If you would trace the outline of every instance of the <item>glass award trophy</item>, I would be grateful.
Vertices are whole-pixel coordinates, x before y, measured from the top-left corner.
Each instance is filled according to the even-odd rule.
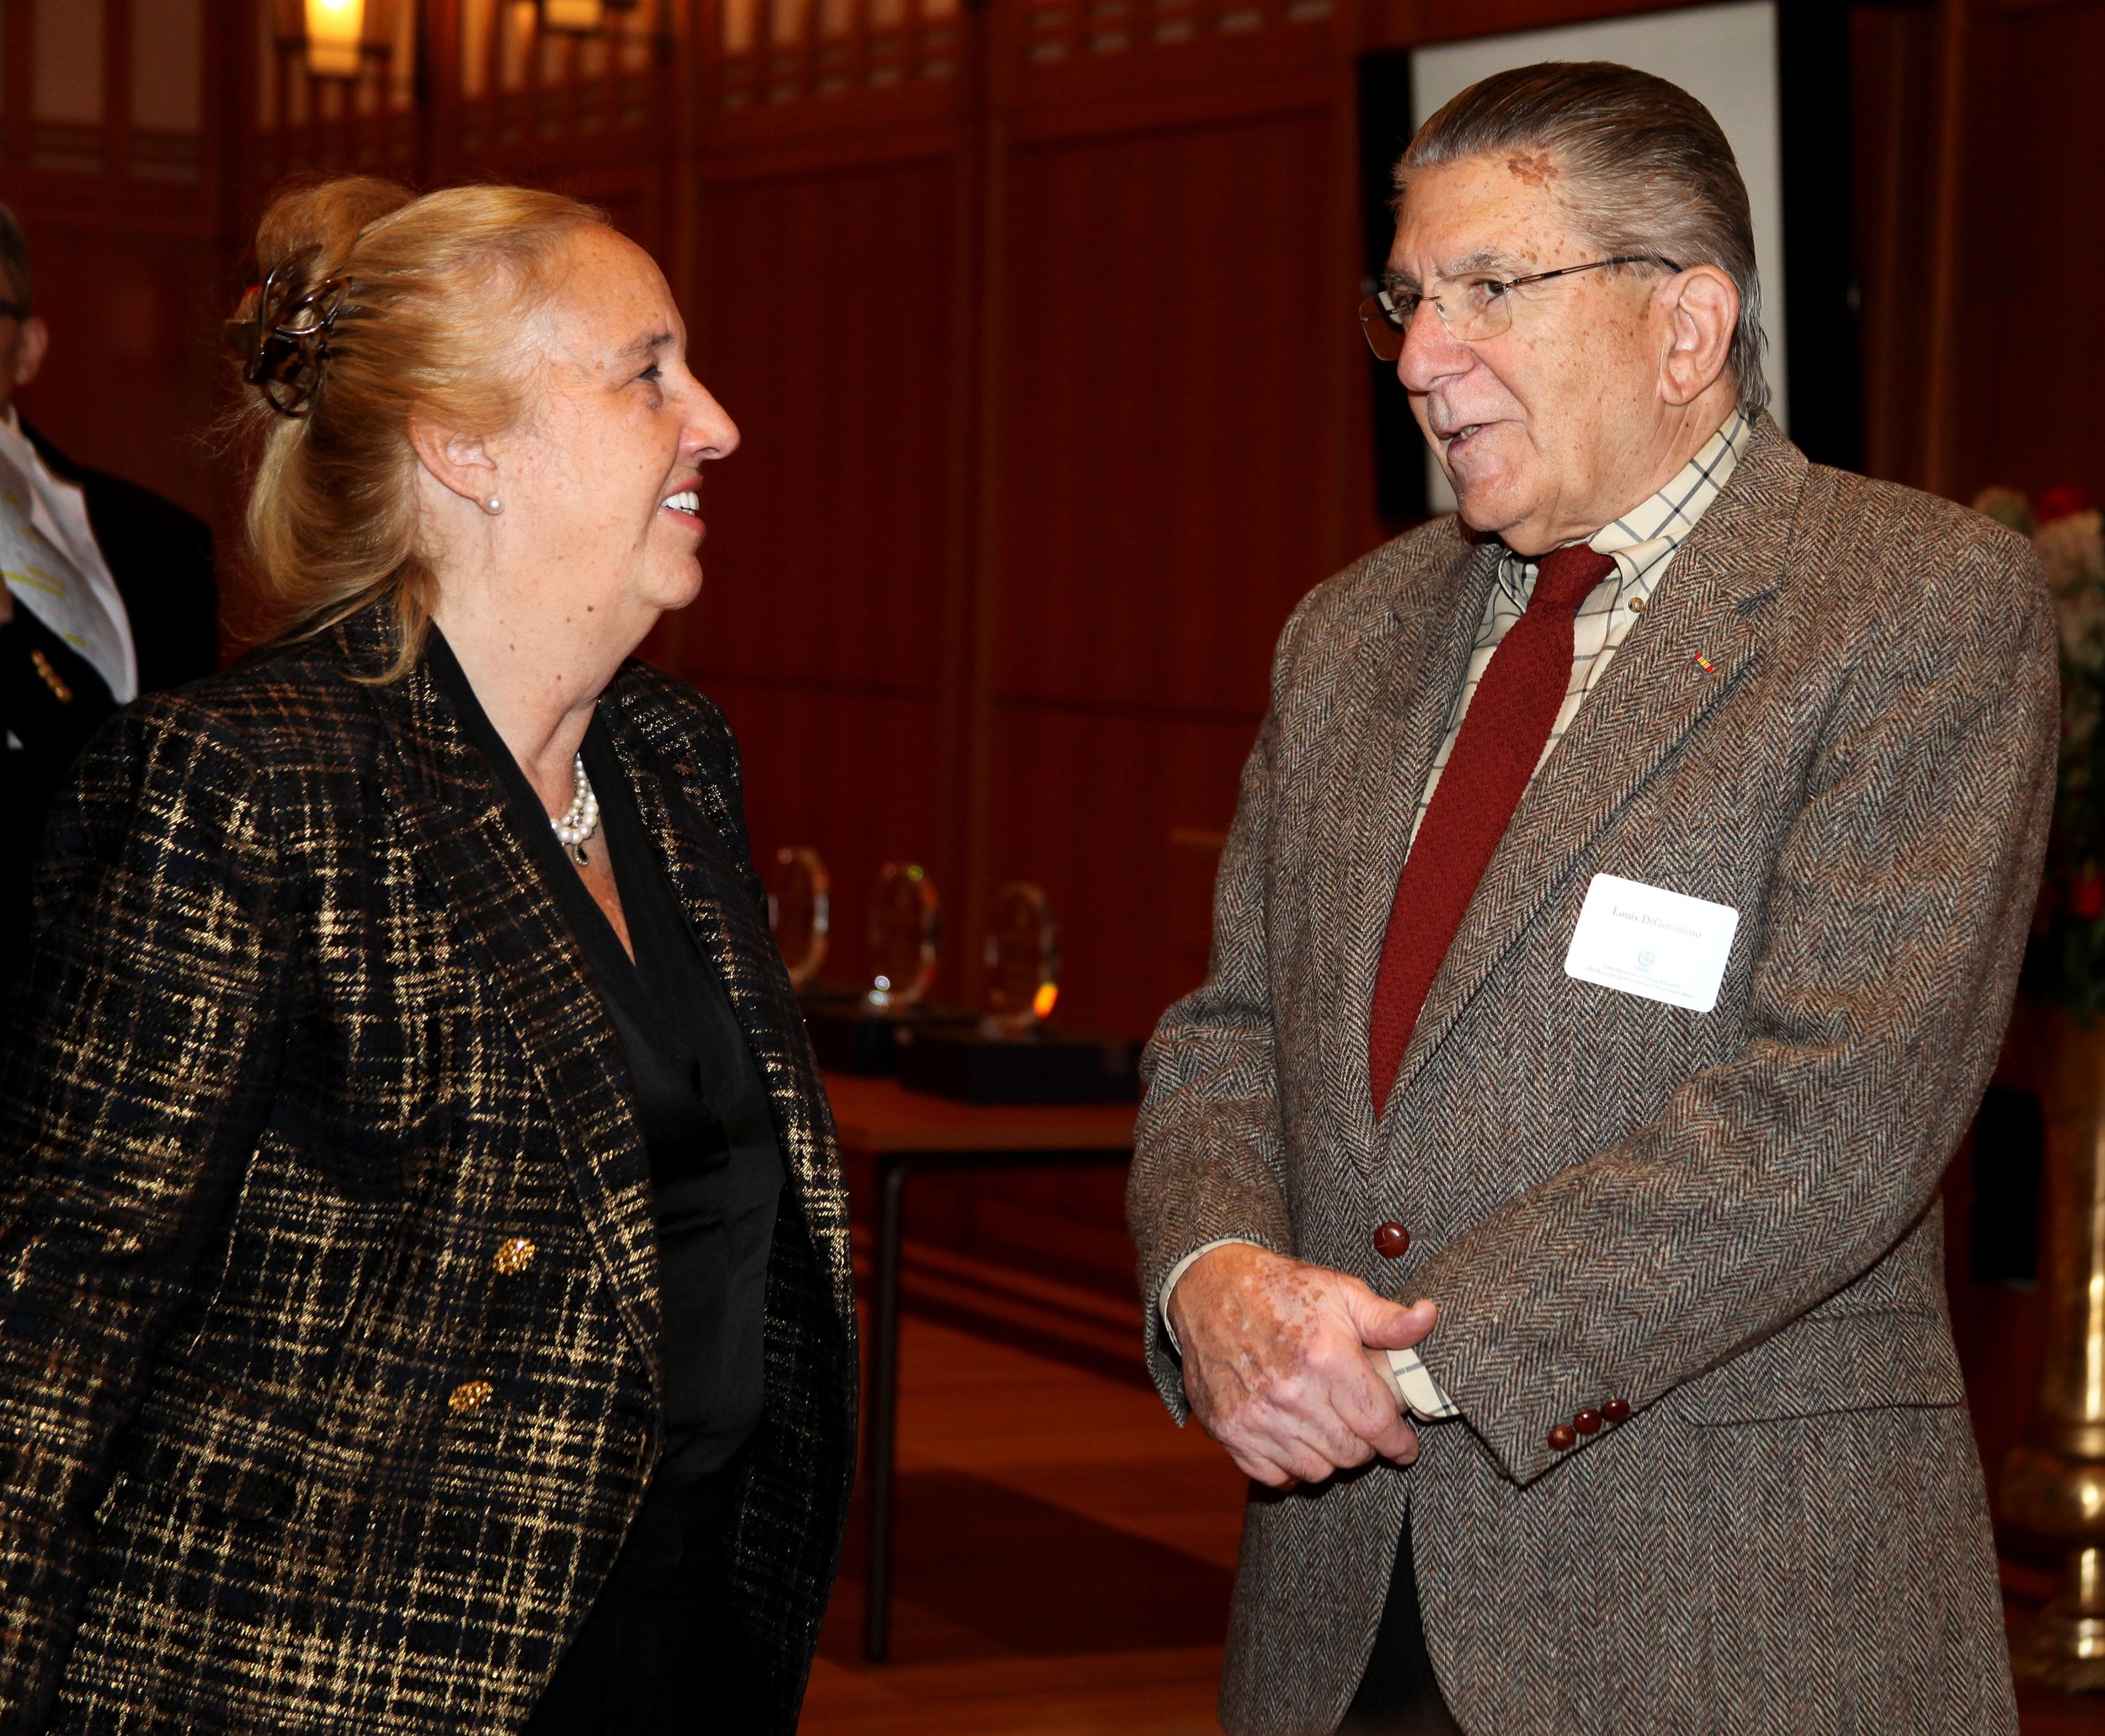
[[[872,970],[871,986],[864,998],[866,1005],[889,1014],[907,1014],[921,1004],[933,980],[938,960],[941,935],[941,906],[934,883],[919,864],[891,862],[882,867],[870,903],[868,932]]]
[[[823,860],[814,848],[784,846],[775,853],[775,867],[768,892],[770,928],[786,966],[793,990],[801,993],[814,982],[827,955],[830,925],[830,882]]]
[[[986,947],[987,980],[986,1014],[980,1027],[986,1036],[1019,1038],[1031,1035],[1052,1012],[1058,999],[1061,957],[1058,927],[1042,889],[1026,882],[1015,882],[1004,888],[994,903]]]

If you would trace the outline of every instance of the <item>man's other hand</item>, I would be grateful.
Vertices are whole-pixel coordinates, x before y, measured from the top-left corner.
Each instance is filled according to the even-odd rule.
[[[1432,1329],[1436,1311],[1427,1300],[1405,1306],[1383,1299],[1360,1280],[1243,1243],[1210,1250],[1188,1269],[1170,1295],[1167,1309],[1182,1353],[1185,1390],[1195,1417],[1247,1476],[1275,1489],[1320,1481],[1378,1456],[1407,1464],[1417,1456],[1417,1435],[1370,1355],[1417,1345]]]

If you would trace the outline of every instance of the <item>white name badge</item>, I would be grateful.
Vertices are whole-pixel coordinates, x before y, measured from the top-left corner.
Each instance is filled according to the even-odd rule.
[[[1589,887],[1565,961],[1565,972],[1572,978],[1702,1012],[1713,1009],[1740,919],[1735,908],[1607,874],[1596,874]]]

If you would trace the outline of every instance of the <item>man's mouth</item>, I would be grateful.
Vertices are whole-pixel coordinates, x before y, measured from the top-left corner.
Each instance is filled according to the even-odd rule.
[[[1460,425],[1453,429],[1436,431],[1446,450],[1452,455],[1455,449],[1466,444],[1479,433],[1487,424],[1479,422]]]
[[[671,495],[661,503],[665,509],[693,518],[699,521],[700,513],[699,490],[686,490]]]

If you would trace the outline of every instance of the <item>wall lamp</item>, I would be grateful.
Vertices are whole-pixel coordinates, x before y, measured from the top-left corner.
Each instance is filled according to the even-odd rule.
[[[609,13],[634,9],[638,0],[540,0],[540,18],[543,29],[583,35],[597,33],[606,27]]]
[[[350,80],[359,78],[366,56],[385,55],[393,45],[397,8],[402,0],[275,0],[280,41],[303,50],[307,72],[317,77]]]

